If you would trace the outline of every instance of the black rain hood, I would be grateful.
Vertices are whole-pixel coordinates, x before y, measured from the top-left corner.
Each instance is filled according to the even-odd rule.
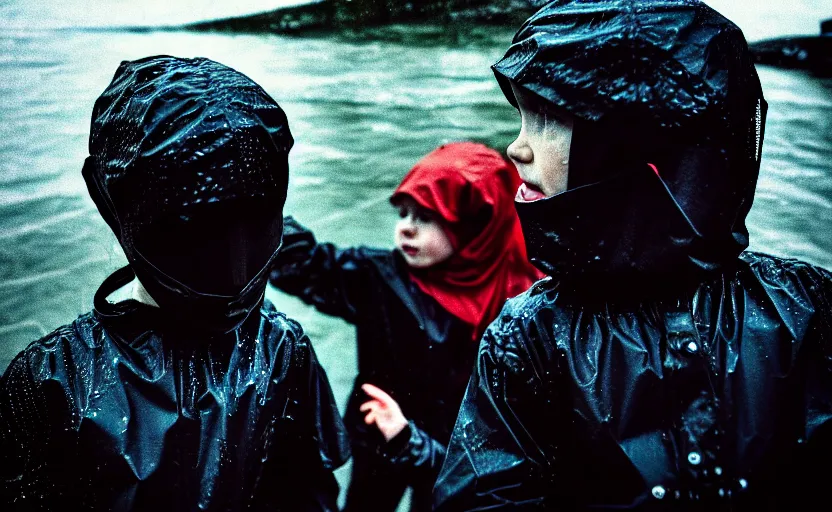
[[[282,213],[288,182],[288,154],[293,142],[284,112],[260,86],[241,73],[211,60],[156,56],[121,64],[111,83],[94,105],[88,152],[83,174],[92,198],[119,241],[136,276],[165,313],[179,324],[219,333],[235,330],[263,299],[270,263],[279,248],[282,230]]]
[[[640,282],[649,274],[661,281],[660,276],[700,276],[734,264],[749,242],[744,220],[751,206],[758,174],[767,105],[741,29],[704,4],[694,0],[558,0],[544,6],[519,29],[506,55],[492,67],[508,100],[517,107],[510,83],[537,95],[555,110],[567,111],[575,120],[569,159],[569,183],[567,192],[529,203],[516,202],[532,262],[548,274],[582,281],[602,278],[608,291],[614,283]]]

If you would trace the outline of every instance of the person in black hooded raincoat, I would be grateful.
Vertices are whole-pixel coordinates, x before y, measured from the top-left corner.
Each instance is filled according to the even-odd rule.
[[[350,512],[395,511],[407,487],[411,487],[410,512],[431,511],[431,493],[474,361],[478,338],[508,298],[526,290],[541,274],[528,261],[517,214],[513,209],[513,184],[520,184],[516,171],[498,152],[479,143],[455,142],[441,145],[415,164],[389,198],[401,217],[394,230],[395,250],[362,246],[341,248],[329,243],[317,241],[313,233],[292,218],[286,217],[283,248],[274,265],[270,283],[330,315],[336,315],[355,325],[359,370],[344,416],[353,454],[353,467],[344,510]]]
[[[516,201],[531,261],[550,276],[508,303],[481,340],[476,371],[469,384],[433,495],[437,510],[613,509],[804,510],[817,498],[823,498],[832,472],[832,277],[829,272],[800,261],[749,252],[745,218],[751,206],[759,169],[767,105],[741,29],[697,0],[560,0],[546,5],[520,28],[505,56],[492,68],[508,99],[521,113],[520,137],[507,149],[523,180]]]
[[[14,359],[0,380],[0,507],[4,510],[248,510],[335,511],[338,487],[331,472],[349,458],[345,432],[325,375],[302,328],[263,299],[269,268],[281,242],[283,209],[288,181],[288,153],[293,143],[284,112],[262,88],[241,73],[210,60],[158,56],[122,64],[93,109],[89,151],[82,173],[94,202],[123,247],[129,264],[106,279],[94,297],[94,310],[32,344]],[[133,281],[135,298],[112,303],[106,298]]]

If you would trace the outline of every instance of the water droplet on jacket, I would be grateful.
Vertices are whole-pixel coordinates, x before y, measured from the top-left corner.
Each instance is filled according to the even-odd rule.
[[[746,479],[742,478],[740,478],[738,482],[741,488],[741,489],[745,489],[748,487],[748,483]]]
[[[689,453],[687,459],[688,457],[688,462],[693,465],[699,465],[701,462],[701,455],[697,452],[694,451]]]
[[[651,491],[653,496],[657,499],[662,499],[666,496],[666,491],[664,487],[660,485],[657,485],[653,487]]]

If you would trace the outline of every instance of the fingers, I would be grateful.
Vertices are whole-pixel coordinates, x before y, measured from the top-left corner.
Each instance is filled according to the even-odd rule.
[[[384,407],[384,404],[376,400],[370,400],[360,405],[359,410],[362,412],[367,412],[367,411],[379,409]]]
[[[379,388],[371,384],[363,384],[361,387],[364,392],[371,397],[377,400],[386,405],[393,401],[392,397],[385,392]]]
[[[371,411],[371,412],[367,414],[364,420],[367,425],[370,425],[376,423],[377,415],[375,411]]]

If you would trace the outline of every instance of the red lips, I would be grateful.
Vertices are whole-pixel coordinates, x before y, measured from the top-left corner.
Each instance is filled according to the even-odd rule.
[[[403,244],[401,248],[402,252],[403,252],[409,256],[414,256],[417,252],[418,254],[418,249],[412,246],[405,244]]]

